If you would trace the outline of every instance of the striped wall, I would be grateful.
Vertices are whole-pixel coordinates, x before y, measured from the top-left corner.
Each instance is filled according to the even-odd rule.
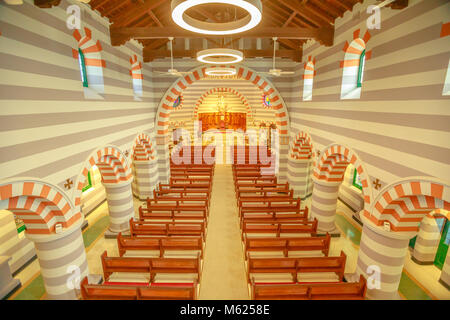
[[[341,67],[345,54],[344,50],[354,40],[355,34],[362,38],[366,35],[367,6],[377,2],[365,0],[362,4],[356,4],[353,11],[336,20],[334,47],[324,47],[310,40],[304,47],[303,62],[315,61],[312,96],[311,101],[303,101],[304,74],[308,75],[311,71],[298,63],[294,68],[296,74],[291,78],[292,88],[290,97],[284,97],[289,109],[292,131],[304,131],[310,135],[315,146],[321,151],[330,144],[337,143],[348,146],[354,150],[367,170],[369,183],[373,188],[373,196],[377,195],[383,187],[403,177],[414,176],[450,177],[450,145],[448,97],[442,95],[450,54],[447,37],[442,36],[442,27],[449,19],[450,4],[444,0],[411,0],[408,8],[403,10],[381,9],[381,29],[369,30],[370,39],[366,39],[366,52],[371,51],[370,59],[366,63],[360,99],[340,99],[343,71]],[[374,183],[377,178],[380,185],[376,189]]]
[[[83,168],[83,164],[91,152],[101,146],[112,144],[124,152],[130,150],[137,134],[143,132],[151,134],[154,127],[155,109],[160,98],[154,91],[150,66],[142,64],[142,69],[138,69],[142,60],[142,50],[137,42],[132,41],[121,47],[110,46],[109,23],[98,14],[78,1],[63,0],[59,6],[49,9],[40,9],[35,7],[32,0],[25,0],[23,5],[13,6],[0,2],[0,70],[2,77],[0,84],[0,178],[27,176],[37,177],[61,187],[69,194],[73,191],[78,176]],[[102,48],[98,53],[103,76],[103,92],[97,89],[95,97],[87,96],[81,82],[78,61],[73,55],[73,49],[78,49],[77,32],[81,35],[80,42],[84,39],[86,32],[87,28],[95,48]],[[66,8],[71,4],[79,4],[81,11],[81,30],[69,30],[66,25]],[[143,91],[139,101],[135,100],[136,92],[133,88],[133,79],[141,78]]]

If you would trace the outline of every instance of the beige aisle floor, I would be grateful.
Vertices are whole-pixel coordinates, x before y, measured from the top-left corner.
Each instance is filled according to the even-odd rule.
[[[230,165],[216,165],[215,168],[212,192],[211,197],[211,203],[203,265],[203,271],[199,296],[199,299],[204,300],[214,299],[221,300],[233,299],[234,300],[244,300],[249,299],[249,295],[246,280],[246,276],[244,256],[240,234],[239,222],[237,214],[237,208],[232,175],[232,169]]]

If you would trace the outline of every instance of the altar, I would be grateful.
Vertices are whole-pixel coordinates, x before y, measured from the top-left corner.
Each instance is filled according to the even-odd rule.
[[[221,113],[217,112],[211,113],[202,113],[198,115],[198,120],[201,121],[202,127],[202,131],[204,132],[210,129],[214,129],[225,130],[229,129],[232,130],[237,130],[239,129],[245,132],[246,130],[246,113],[228,112]]]

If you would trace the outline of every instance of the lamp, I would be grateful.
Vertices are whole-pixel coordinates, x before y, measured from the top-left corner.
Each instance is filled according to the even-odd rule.
[[[197,54],[197,60],[200,62],[212,64],[228,64],[241,62],[243,59],[243,53],[237,50],[224,48],[216,48],[214,49],[210,49],[199,51]]]
[[[235,68],[225,67],[211,67],[213,68],[208,68],[205,70],[205,74],[209,76],[231,76],[236,75],[236,70]]]
[[[251,29],[260,23],[262,16],[262,4],[260,0],[235,0],[231,1],[223,0],[172,0],[171,4],[172,14],[172,18],[176,24],[187,30],[198,33],[214,35],[228,35],[243,32]],[[247,11],[249,13],[245,17],[238,20],[224,23],[215,23],[205,22],[191,17],[185,13],[189,9],[197,5],[212,4],[212,3],[229,4],[239,7]]]

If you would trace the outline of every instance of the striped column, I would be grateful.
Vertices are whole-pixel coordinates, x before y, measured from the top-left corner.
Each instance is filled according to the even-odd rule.
[[[423,219],[420,225],[419,233],[418,234],[416,240],[412,257],[412,260],[420,264],[433,264],[435,259],[436,254],[439,244],[441,235],[440,230],[434,218],[427,215]]]
[[[168,145],[169,147],[169,134],[164,134],[166,135],[161,135],[156,137],[157,148],[158,160],[158,170],[159,182],[164,183],[168,183],[170,176],[170,155]]]
[[[450,250],[448,250],[447,253],[446,259],[443,267],[439,281],[441,283],[449,290],[450,290]]]
[[[136,186],[137,195],[139,199],[143,200],[152,195],[153,190],[157,187],[159,175],[158,174],[158,162],[156,158],[151,160],[135,160],[134,163],[135,176]]]
[[[400,299],[398,293],[398,289],[402,274],[405,259],[408,251],[409,237],[382,230],[380,227],[373,227],[368,220],[364,219],[364,223],[358,255],[356,272],[361,275],[365,276],[368,284],[367,296],[369,299],[384,300],[393,300]]]
[[[59,234],[46,235],[30,234],[25,234],[29,239],[34,242],[44,284],[47,294],[47,299],[54,300],[73,300],[77,299],[77,294],[76,290],[79,290],[79,281],[89,274],[84,244],[81,230],[82,218],[68,229]]]
[[[278,158],[279,166],[278,171],[279,169],[278,176],[277,174],[279,182],[283,182],[287,181],[287,161],[289,150],[289,145],[286,145],[280,144],[279,150],[278,153],[279,153]]]
[[[106,191],[106,196],[109,210],[110,224],[109,230],[115,233],[117,233],[129,230],[129,222],[130,218],[134,217],[134,210],[132,190],[131,185],[132,181],[131,179],[125,182],[115,183],[103,183]]]
[[[290,185],[294,191],[294,197],[299,197],[303,199],[310,194],[312,190],[312,186],[310,184],[311,179],[310,178],[312,169],[311,166],[312,161],[309,159],[296,159],[289,156],[287,164],[287,178]]]
[[[311,218],[317,218],[318,222],[318,231],[328,232],[337,231],[335,224],[335,220],[338,194],[341,181],[335,182],[330,182],[322,180],[318,180],[317,178],[313,177],[313,189],[311,207]]]

